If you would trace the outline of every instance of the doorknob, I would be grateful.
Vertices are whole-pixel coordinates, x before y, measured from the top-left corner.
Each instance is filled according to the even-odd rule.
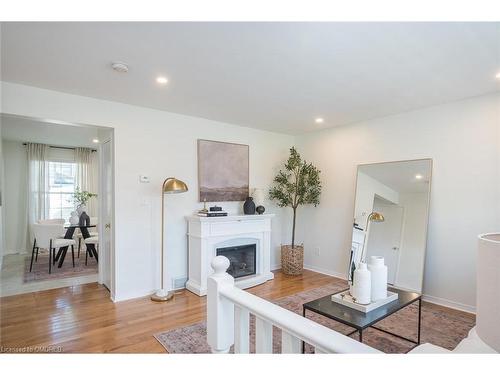
[[[396,250],[395,251],[399,250],[399,247],[392,247],[392,250]]]
[[[105,229],[110,229],[111,225],[110,223],[106,224],[105,225]]]

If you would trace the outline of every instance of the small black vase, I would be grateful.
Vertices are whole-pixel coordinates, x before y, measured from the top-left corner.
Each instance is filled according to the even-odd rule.
[[[262,215],[265,211],[265,207],[261,205],[256,207],[256,212],[260,215]]]
[[[79,226],[89,226],[90,224],[90,217],[85,213],[87,212],[82,212],[82,213],[79,218]]]
[[[255,214],[256,207],[252,197],[247,197],[245,201],[243,206],[244,214],[247,215],[251,215]]]

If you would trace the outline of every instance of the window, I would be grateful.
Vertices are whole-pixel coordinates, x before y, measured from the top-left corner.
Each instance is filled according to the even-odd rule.
[[[48,164],[48,190],[46,198],[47,206],[46,216],[50,219],[63,219],[67,220],[74,209],[73,193],[75,192],[76,176],[76,163],[68,162],[50,161]]]

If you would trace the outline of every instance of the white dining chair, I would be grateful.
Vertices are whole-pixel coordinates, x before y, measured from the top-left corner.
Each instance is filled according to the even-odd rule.
[[[76,240],[70,239],[58,238],[63,229],[63,225],[57,224],[37,224],[33,224],[33,231],[36,241],[37,247],[49,250],[49,274],[51,273],[53,261],[55,257],[55,253],[56,249],[60,249],[62,247],[71,246],[72,254],[72,261],[73,267],[75,266],[74,259],[74,245],[76,245]],[[30,267],[30,272],[32,271],[33,261],[35,250],[33,248],[32,253]]]
[[[63,219],[43,219],[36,222],[39,224],[54,224],[63,226],[65,224],[65,220]],[[39,248],[37,245],[36,235],[35,237],[34,235],[34,239],[32,252],[36,251],[35,256],[35,263],[38,260]],[[58,238],[64,238],[64,227]],[[30,268],[30,273],[31,271],[31,266]]]
[[[97,236],[93,236],[85,239],[84,238],[84,242],[87,246],[87,244],[91,244],[95,246],[96,251],[97,253],[99,241],[99,237]],[[86,254],[85,265],[87,265],[89,251],[90,251],[86,246]],[[98,262],[98,260],[96,257],[96,262]]]

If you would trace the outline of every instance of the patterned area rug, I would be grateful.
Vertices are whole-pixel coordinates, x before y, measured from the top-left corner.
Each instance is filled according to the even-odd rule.
[[[452,350],[464,338],[475,324],[475,319],[473,315],[454,310],[444,309],[439,306],[423,302],[422,309],[421,343],[427,342]],[[205,321],[192,325],[156,334],[155,337],[169,353],[211,353],[206,340],[206,326]],[[401,310],[376,324],[378,327],[411,339],[416,340],[417,330],[418,302]],[[339,281],[328,285],[279,299],[272,302],[298,314],[302,314],[302,304],[321,297],[338,292],[346,288],[345,282]],[[374,329],[370,328],[363,331],[363,342],[368,345],[387,353],[405,353],[412,349],[414,344]],[[353,331],[352,328],[309,311],[306,317],[343,334],[347,334]],[[273,326],[273,353],[281,353],[281,330]],[[250,330],[250,351],[255,353],[255,319],[251,315]],[[306,345],[306,352],[311,353],[315,351],[311,346]],[[358,339],[357,332],[350,337]]]
[[[33,263],[33,268],[31,273],[30,268],[31,254],[25,258],[24,275],[23,279],[24,283],[64,278],[84,276],[98,273],[98,266],[95,258],[88,258],[88,266],[85,265],[85,251],[81,249],[80,258],[77,257],[77,251],[75,248],[75,267],[72,266],[71,249],[69,249],[67,253],[63,264],[61,268],[57,268],[57,262],[52,267],[52,272],[50,275],[48,271],[49,265],[49,256],[47,251],[41,249],[38,257],[38,261]]]

